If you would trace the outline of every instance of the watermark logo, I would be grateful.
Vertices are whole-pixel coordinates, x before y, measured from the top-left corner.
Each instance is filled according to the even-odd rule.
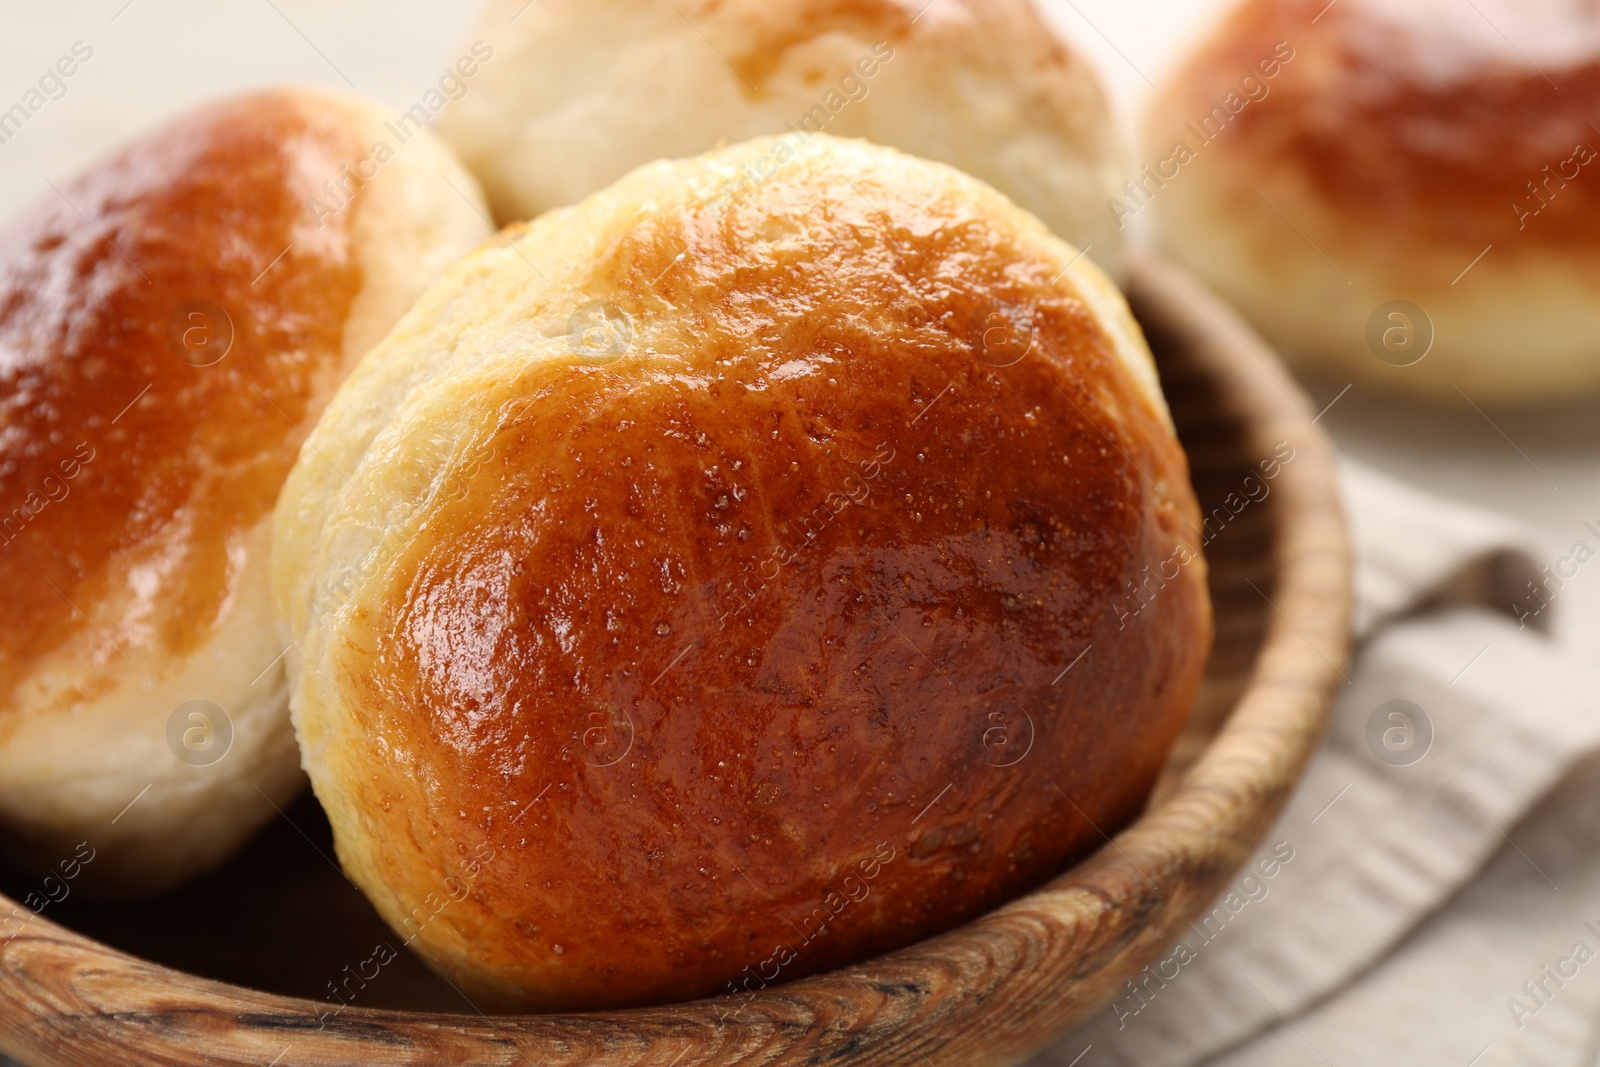
[[[870,82],[895,56],[895,48],[886,41],[879,41],[870,52],[859,57],[850,70],[807,111],[796,119],[785,123],[786,133],[778,137],[764,153],[753,161],[739,165],[737,174],[723,181],[715,198],[706,204],[710,218],[718,218],[745,201],[770,180],[797,155],[797,150],[808,142],[851,104],[864,100],[870,93]]]
[[[228,355],[234,341],[235,333],[232,319],[222,307],[209,301],[195,301],[180,305],[169,318],[167,334],[169,347],[178,358],[195,367],[213,366]]]
[[[782,970],[800,957],[814,940],[831,932],[830,922],[853,903],[862,903],[872,892],[871,883],[896,856],[896,849],[887,842],[880,842],[871,855],[843,868],[847,873],[837,887],[826,891],[819,902],[797,922],[791,919],[788,923],[800,938],[798,948],[789,942],[778,943],[764,960],[743,968],[739,975],[727,982],[725,1002],[742,1000],[737,1009],[721,1011],[716,1028],[721,1030],[730,1019],[737,1019],[760,991],[778,979]]]
[[[986,728],[982,736],[982,744],[987,756],[984,762],[993,767],[1005,768],[1017,765],[1030,753],[1035,737],[1034,725],[1028,713],[1019,709],[990,711],[986,717]]]
[[[1263,56],[1252,66],[1245,68],[1243,74],[1208,111],[1183,125],[1183,135],[1175,138],[1169,152],[1151,164],[1142,165],[1138,177],[1124,182],[1125,198],[1108,197],[1107,208],[1119,230],[1126,228],[1129,219],[1147,207],[1168,184],[1179,177],[1183,169],[1198,158],[1199,151],[1222,135],[1233,121],[1252,104],[1259,105],[1271,94],[1271,83],[1296,56],[1296,51],[1286,39],[1275,44],[1271,53]]]
[[[1529,621],[1538,618],[1573,580],[1577,578],[1582,568],[1597,557],[1596,549],[1586,538],[1573,542],[1569,552],[1551,563],[1541,566],[1537,580],[1531,579],[1526,582],[1527,592],[1511,605],[1519,620],[1519,630],[1525,629]],[[1587,521],[1583,527],[1584,532],[1595,539],[1595,544],[1600,544],[1600,525],[1595,521]]]
[[[896,450],[887,442],[882,442],[871,456],[857,462],[858,474],[853,471],[815,507],[795,519],[780,525],[780,533],[798,543],[792,544],[777,538],[777,548],[758,565],[752,574],[748,568],[736,584],[731,583],[735,600],[734,606],[719,611],[718,628],[723,628],[729,619],[740,616],[796,558],[806,551],[837,517],[849,507],[865,505],[871,494],[871,484],[896,457]]]
[[[1009,367],[1021,361],[1033,347],[1035,336],[1032,309],[1000,306],[976,312],[968,323],[968,340],[978,358],[988,365],[998,368]]]
[[[1600,156],[1588,141],[1578,143],[1568,157],[1554,165],[1546,165],[1540,173],[1526,182],[1527,194],[1519,201],[1512,201],[1511,207],[1520,231],[1526,229],[1529,219],[1537,216],[1553,203],[1559,192],[1565,189],[1568,183],[1579,178],[1582,169]]]
[[[74,76],[94,55],[94,48],[81,39],[73,43],[68,54],[61,55],[51,67],[47,67],[37,79],[36,85],[27,89],[19,100],[0,111],[0,146],[9,143],[31,119],[51,102],[60,100],[66,96],[69,88],[67,80]]]
[[[631,749],[634,739],[634,723],[625,709],[612,707],[602,708],[596,707],[588,713],[579,741],[579,756],[597,769],[613,766],[625,757]]]
[[[584,361],[596,365],[607,365],[620,359],[632,346],[634,331],[631,317],[615,304],[603,301],[591,301],[576,308],[569,317],[566,334],[569,351]]]
[[[1366,334],[1368,347],[1379,360],[1393,367],[1408,367],[1420,362],[1431,350],[1435,337],[1434,324],[1425,310],[1413,302],[1406,300],[1392,300],[1378,307],[1368,319]]]
[[[85,441],[80,442],[72,455],[59,461],[48,475],[43,477],[37,488],[26,495],[19,505],[8,513],[0,511],[0,543],[8,544],[17,538],[50,504],[64,501],[71,493],[71,482],[96,456],[96,450]]]
[[[201,767],[213,765],[225,757],[231,748],[233,737],[233,727],[229,716],[219,705],[207,700],[191,700],[177,707],[169,718],[166,734],[169,747],[179,760],[192,766]]]
[[[1203,528],[1199,531],[1202,547],[1208,546],[1227,529],[1251,504],[1259,504],[1270,496],[1272,483],[1286,465],[1294,461],[1297,453],[1292,444],[1282,440],[1275,445],[1273,455],[1260,461],[1242,480],[1238,489],[1228,492],[1203,520]],[[1119,620],[1119,630],[1125,628],[1199,555],[1187,544],[1179,542],[1167,558],[1154,565],[1146,564],[1135,579],[1125,579],[1120,602],[1112,601],[1111,608]]]
[[[1296,850],[1287,840],[1274,843],[1270,851],[1263,849],[1232,888],[1214,904],[1210,912],[1190,922],[1188,930],[1165,957],[1145,967],[1125,983],[1126,993],[1108,1007],[1122,1030],[1155,1000],[1168,985],[1180,979],[1186,968],[1200,957],[1201,953],[1249,908],[1270,896],[1272,880],[1296,858]]]
[[[64,901],[70,894],[70,884],[96,856],[96,850],[86,841],[77,845],[72,856],[59,861],[55,870],[43,879],[40,890],[27,892],[20,900],[29,910],[25,911],[13,905],[8,913],[0,916],[0,938],[7,942],[25,931],[36,915],[40,914],[53,903]]]
[[[1422,760],[1431,748],[1434,734],[1431,719],[1421,707],[1411,701],[1397,699],[1386,702],[1375,709],[1369,718],[1366,729],[1366,739],[1370,750],[1381,762],[1398,767],[1411,766]]]
[[[436,86],[429,87],[418,100],[393,120],[384,124],[384,130],[390,136],[376,140],[365,155],[351,163],[342,164],[337,178],[326,180],[321,186],[322,197],[312,197],[306,201],[307,213],[320,230],[329,219],[339,216],[354,202],[357,194],[412,139],[422,132],[447,105],[464,97],[470,89],[470,81],[494,55],[493,48],[480,39],[437,78]]]
[[[1573,942],[1569,951],[1551,963],[1542,965],[1537,973],[1522,984],[1521,994],[1508,997],[1506,1003],[1511,1020],[1518,1030],[1525,1028],[1528,1020],[1535,1017],[1558,996],[1567,983],[1579,977],[1581,969],[1597,957],[1596,951],[1585,938]],[[1600,929],[1592,922],[1585,922],[1582,930],[1600,944]]]

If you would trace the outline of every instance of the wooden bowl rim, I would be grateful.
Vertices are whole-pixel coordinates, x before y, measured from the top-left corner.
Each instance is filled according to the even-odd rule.
[[[1274,354],[1225,307],[1183,272],[1148,252],[1130,256],[1130,299],[1148,327],[1153,319],[1201,349],[1256,446],[1291,441],[1297,456],[1275,485],[1272,613],[1247,687],[1209,745],[1172,790],[1099,851],[1040,888],[949,932],[847,968],[763,989],[734,1004],[727,998],[600,1013],[506,1016],[411,1012],[352,1005],[325,1019],[326,1004],[207,980],[138,959],[37,916],[0,946],[0,1043],[22,1055],[53,1057],[63,1039],[91,1040],[116,1054],[97,1059],[81,1047],[50,1063],[201,1063],[270,1064],[384,1062],[565,1062],[693,1064],[747,1062],[955,1063],[982,1048],[994,1062],[1016,1062],[1120,993],[1120,983],[1172,942],[1258,844],[1315,747],[1348,652],[1352,570],[1330,448],[1306,400]],[[1020,928],[1044,943],[1042,950],[1017,949]],[[0,915],[17,905],[0,895]],[[65,976],[70,993],[49,978]]]

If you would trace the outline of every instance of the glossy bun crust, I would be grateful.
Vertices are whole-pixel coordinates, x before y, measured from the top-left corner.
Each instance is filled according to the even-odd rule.
[[[302,786],[266,572],[272,507],[314,418],[354,360],[387,331],[425,285],[485,236],[486,224],[439,179],[447,174],[470,194],[475,185],[435,139],[412,143],[340,212],[323,187],[368,154],[385,121],[380,111],[342,95],[284,90],[243,97],[186,115],[51,191],[0,238],[0,580],[9,607],[0,632],[0,819],[9,851],[33,868],[49,871],[92,855],[74,889],[156,890],[215,863]]]
[[[466,95],[441,116],[441,130],[480,177],[501,220],[524,219],[577,202],[649,161],[695,155],[723,144],[791,130],[863,138],[958,167],[998,188],[1115,274],[1121,266],[1120,239],[1104,207],[1105,198],[1126,176],[1127,150],[1091,65],[1062,41],[1029,0],[690,0],[487,0],[470,35],[492,51]]]
[[[1445,0],[1386,3],[1376,0],[1246,0],[1162,94],[1149,119],[1143,160],[1154,169],[1186,142],[1195,156],[1149,198],[1168,249],[1250,316],[1289,356],[1338,379],[1370,383],[1460,404],[1547,400],[1600,385],[1600,133],[1591,123],[1600,112],[1600,6],[1589,0],[1477,0],[1480,11]],[[1408,348],[1404,322],[1378,314],[1377,345],[1391,325],[1400,327],[1384,360],[1375,355],[1368,328],[1380,306],[1399,299],[1418,305],[1432,322],[1433,347],[1419,363],[1398,367],[1425,352],[1428,324],[1413,314],[1418,341]],[[1286,50],[1294,56],[1267,79],[1257,65]],[[1266,96],[1249,100],[1242,80],[1253,71]],[[1218,107],[1227,122],[1200,123]],[[1243,108],[1229,116],[1228,93]]]
[[[1134,817],[1191,705],[1212,633],[1194,498],[1145,344],[1122,299],[1096,267],[988,187],[954,170],[862,142],[816,137],[739,202],[717,200],[723,179],[775,148],[768,140],[640,170],[580,205],[515,228],[451,271],[362,365],[336,398],[291,477],[277,512],[274,587],[292,635],[293,706],[312,782],[332,822],[342,864],[401,936],[482,1005],[574,1009],[681,1000],[790,979],[894,948],[961,922],[1044,880]]]

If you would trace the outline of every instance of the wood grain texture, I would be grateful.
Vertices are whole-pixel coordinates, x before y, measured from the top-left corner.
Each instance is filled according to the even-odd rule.
[[[886,1067],[1016,1063],[1109,1001],[1220,893],[1271,824],[1315,745],[1348,654],[1350,563],[1330,449],[1305,400],[1272,354],[1222,306],[1176,269],[1147,257],[1133,265],[1130,298],[1156,353],[1204,510],[1225,508],[1207,547],[1218,628],[1216,649],[1196,710],[1145,815],[1095,855],[1042,888],[958,929],[870,962],[742,997],[588,1015],[500,1016],[456,1012],[372,1006],[375,996],[325,1016],[333,1004],[203,979],[108,948],[39,914],[0,942],[0,1051],[38,1067],[214,1064],[293,1067],[480,1064],[796,1065],[835,1062]],[[138,945],[139,914],[78,913],[65,906],[48,915],[85,919],[102,937]],[[1294,450],[1263,497],[1235,510],[1226,501],[1285,444]],[[270,935],[316,958],[322,939],[286,923]],[[333,872],[307,848],[308,878],[326,882]],[[331,979],[351,959],[345,945],[322,965]],[[226,918],[197,915],[194,938]],[[228,882],[212,880],[205,893],[226,894]]]

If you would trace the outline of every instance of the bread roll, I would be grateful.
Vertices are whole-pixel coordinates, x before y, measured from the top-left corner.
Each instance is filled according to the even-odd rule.
[[[1292,359],[1327,376],[1463,405],[1544,401],[1600,386],[1600,174],[1600,134],[1590,122],[1600,109],[1600,7],[1585,0],[1478,0],[1479,11],[1438,0],[1397,4],[1366,0],[1248,0],[1224,23],[1159,97],[1148,120],[1144,171],[1135,190],[1120,197],[1122,217],[1152,207],[1167,249],[1246,313]]]
[[[1114,274],[1121,268],[1120,240],[1103,205],[1126,175],[1127,152],[1089,62],[1065,46],[1029,0],[861,0],[674,0],[488,0],[470,36],[492,53],[472,75],[468,92],[441,117],[441,130],[481,179],[501,221],[525,219],[580,200],[649,161],[693,155],[762,134],[787,134],[796,145],[816,133],[865,138],[960,168],[994,185]]]
[[[155,891],[216,863],[302,787],[267,576],[271,507],[307,433],[341,378],[444,268],[486,238],[477,187],[438,139],[423,130],[401,143],[375,106],[311,89],[274,90],[206,107],[142,138],[49,194],[0,238],[0,574],[10,610],[0,633],[0,826],[13,857],[50,872],[92,853],[73,889]]]
[[[793,153],[772,138],[639,170],[579,205],[518,226],[447,273],[342,387],[291,476],[277,510],[273,587],[291,635],[292,704],[311,780],[332,822],[340,861],[402,938],[484,1007],[586,1009],[740,992],[894,948],[977,915],[1094,848],[1137,813],[1195,694],[1212,633],[1196,505],[1148,350],[1121,297],[1098,269],[993,190],[960,172],[866,143],[816,136]],[[737,203],[719,200],[721,184],[775,152],[783,165]]]

